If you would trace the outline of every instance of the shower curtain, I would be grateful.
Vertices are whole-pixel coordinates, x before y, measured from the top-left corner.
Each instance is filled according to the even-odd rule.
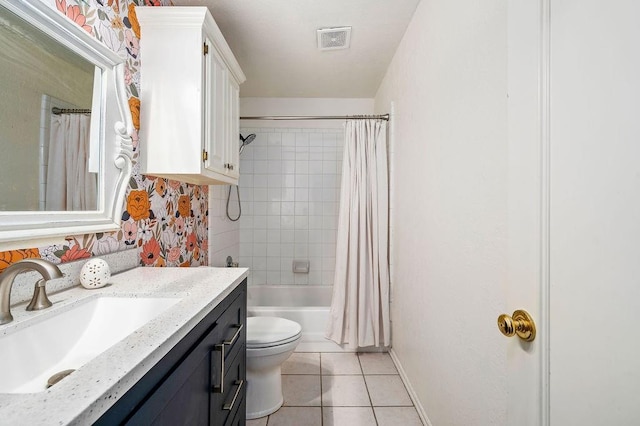
[[[337,238],[335,275],[330,317],[326,337],[340,344],[347,344],[352,347],[389,346],[390,342],[388,244],[388,185],[386,131],[386,121],[375,119],[360,119],[347,121]]]
[[[95,210],[97,197],[97,174],[89,172],[88,167],[90,143],[90,116],[83,114],[61,114],[52,116],[51,120],[47,174],[45,207],[47,211]]]

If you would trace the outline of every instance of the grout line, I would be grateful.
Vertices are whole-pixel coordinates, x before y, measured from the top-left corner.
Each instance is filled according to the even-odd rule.
[[[369,389],[364,372],[360,358],[360,356],[357,352],[356,354],[361,369],[363,380],[365,383],[365,389],[366,389],[370,404],[371,409],[373,414],[376,425],[378,425],[378,421],[376,416],[372,399],[370,394]]]
[[[320,394],[320,400],[321,406],[320,404],[321,414],[321,426],[324,426],[324,407],[323,392],[322,377],[323,379],[322,372],[322,354],[318,353],[319,362],[319,366]]]

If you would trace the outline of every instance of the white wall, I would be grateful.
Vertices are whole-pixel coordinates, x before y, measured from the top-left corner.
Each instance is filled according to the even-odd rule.
[[[393,349],[423,410],[433,425],[506,425],[506,357],[503,339],[496,327],[496,315],[505,310],[507,170],[506,85],[506,46],[507,2],[495,0],[481,2],[466,0],[444,1],[422,0],[386,74],[375,99],[376,113],[388,112],[394,102],[392,156],[392,283],[392,329]]]

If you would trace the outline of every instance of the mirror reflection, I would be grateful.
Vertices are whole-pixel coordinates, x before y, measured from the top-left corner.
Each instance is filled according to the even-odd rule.
[[[0,124],[0,211],[75,211],[96,210],[97,190],[99,182],[99,150],[91,147],[91,110],[94,84],[99,85],[99,73],[94,65],[5,9],[0,7]]]

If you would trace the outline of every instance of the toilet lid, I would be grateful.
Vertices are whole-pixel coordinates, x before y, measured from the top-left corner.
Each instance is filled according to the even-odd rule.
[[[247,348],[262,348],[280,345],[293,341],[300,337],[302,329],[300,325],[296,322],[282,318],[274,317],[247,317]]]

